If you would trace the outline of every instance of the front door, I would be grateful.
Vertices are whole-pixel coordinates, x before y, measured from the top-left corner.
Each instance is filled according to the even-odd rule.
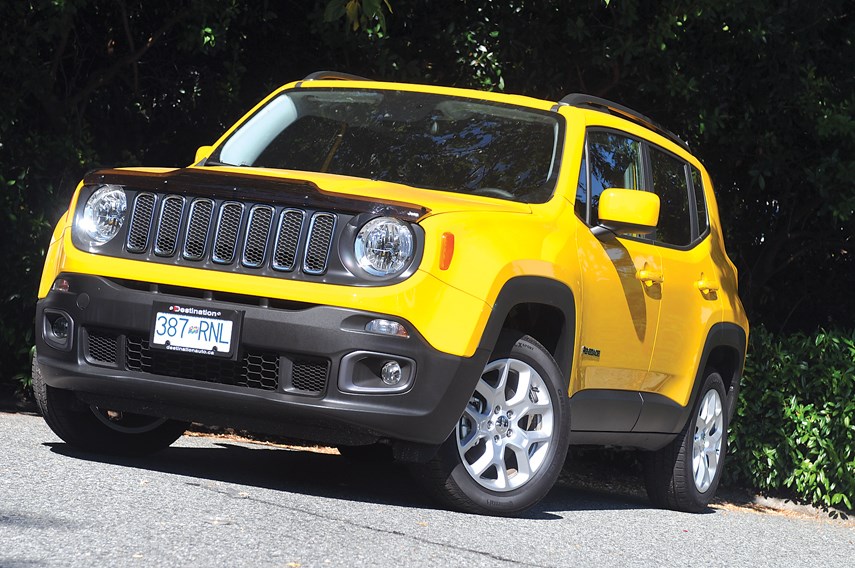
[[[596,235],[591,231],[581,230],[578,241],[582,278],[581,342],[577,354],[579,363],[575,387],[579,390],[595,389],[639,391],[650,382],[649,370],[656,334],[662,295],[661,277],[663,270],[660,250],[654,243],[611,235]],[[590,129],[587,135],[586,150],[577,193],[577,214],[584,219],[589,227],[596,227],[599,196],[604,190],[613,187],[643,190],[645,175],[641,142],[623,133],[605,129]]]

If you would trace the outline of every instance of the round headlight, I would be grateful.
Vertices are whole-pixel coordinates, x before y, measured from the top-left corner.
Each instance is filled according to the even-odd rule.
[[[87,201],[80,224],[81,236],[88,240],[90,245],[99,246],[108,242],[116,236],[123,225],[127,210],[127,202],[126,195],[122,187],[114,185],[105,185],[96,190]]]
[[[395,218],[387,217],[378,217],[366,223],[357,234],[354,245],[355,257],[360,267],[371,275],[383,277],[397,274],[405,269],[413,257],[414,243],[414,234],[407,224]]]

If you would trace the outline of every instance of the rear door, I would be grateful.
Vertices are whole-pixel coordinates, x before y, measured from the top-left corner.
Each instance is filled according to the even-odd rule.
[[[700,172],[693,166],[675,155],[651,144],[647,153],[653,191],[660,197],[660,216],[654,242],[660,251],[663,265],[662,297],[658,331],[649,374],[640,390],[661,394],[683,405],[687,403],[695,377],[702,348],[708,331],[721,317],[720,276],[714,261],[709,225]]]

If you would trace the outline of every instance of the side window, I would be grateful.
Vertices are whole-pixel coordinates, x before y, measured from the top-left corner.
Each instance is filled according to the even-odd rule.
[[[699,170],[692,166],[690,166],[693,188],[697,210],[698,228],[698,234],[703,235],[709,227],[709,224],[701,174]]]
[[[590,216],[587,223],[592,226],[598,223],[598,209],[599,197],[605,189],[614,188],[640,189],[642,185],[642,155],[640,142],[624,135],[605,131],[589,131],[587,138],[587,158],[588,172],[583,168],[580,176],[577,194],[577,212],[581,199],[585,205],[590,198]],[[590,174],[590,184],[587,193],[583,190],[587,185],[586,173]]]
[[[650,159],[653,184],[653,190],[660,198],[660,209],[659,222],[655,238],[657,242],[681,246],[690,244],[692,239],[692,220],[690,216],[688,176],[688,166],[680,160],[651,146],[650,151]]]

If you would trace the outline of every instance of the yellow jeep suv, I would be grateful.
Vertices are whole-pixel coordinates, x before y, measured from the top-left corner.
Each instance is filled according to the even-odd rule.
[[[44,419],[68,444],[98,452],[147,453],[175,442],[190,421],[241,428],[340,447],[345,456],[389,456],[410,463],[415,474],[446,506],[475,513],[512,515],[536,504],[555,483],[570,444],[620,446],[645,450],[647,491],[655,504],[690,512],[704,509],[718,486],[746,348],[748,324],[737,294],[737,272],[727,256],[710,177],[682,140],[635,111],[596,97],[574,94],[557,101],[451,88],[380,82],[323,71],[274,91],[211,146],[202,146],[189,168],[111,168],[86,174],[52,235],[39,292],[34,388]]]

